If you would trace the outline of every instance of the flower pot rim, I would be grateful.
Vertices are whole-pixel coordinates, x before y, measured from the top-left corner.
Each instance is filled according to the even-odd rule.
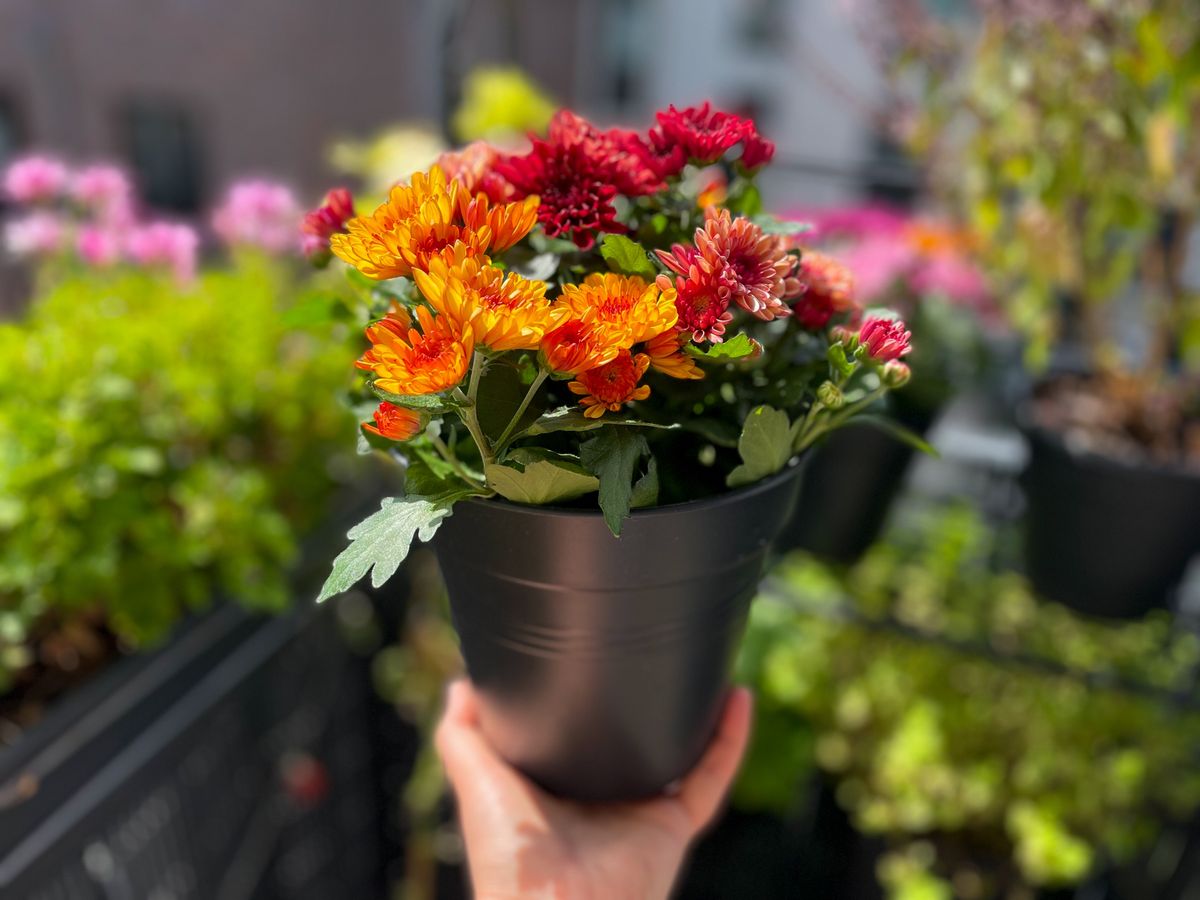
[[[1200,468],[1183,463],[1166,463],[1150,459],[1130,460],[1110,455],[1088,448],[1083,449],[1072,447],[1062,432],[1035,423],[1026,406],[1018,412],[1018,425],[1027,442],[1041,441],[1065,454],[1074,461],[1119,474],[1141,474],[1168,478],[1200,487]]]
[[[719,495],[664,505],[632,509],[629,514],[630,518],[644,519],[703,511],[768,492],[800,474],[808,454],[807,450],[790,459],[783,469],[752,484],[723,492]],[[501,508],[509,512],[544,517],[601,519],[604,513],[597,507],[593,509],[578,509],[544,505],[523,504],[496,497],[487,498],[471,497],[462,502],[475,506]]]

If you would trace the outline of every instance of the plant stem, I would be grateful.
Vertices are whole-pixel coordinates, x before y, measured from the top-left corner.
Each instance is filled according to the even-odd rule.
[[[880,386],[866,395],[861,399],[837,411],[837,413],[806,434],[802,429],[795,448],[797,452],[810,446],[819,437],[835,429],[860,410],[868,406],[887,393],[888,387]]]
[[[432,444],[445,461],[449,464],[458,476],[471,485],[482,487],[479,481],[470,474],[463,466],[449,446],[439,437],[432,433],[428,435]]]
[[[476,402],[484,363],[481,355],[476,351],[473,360],[468,385],[468,390],[465,397],[460,388],[455,388],[455,397],[463,403],[463,408],[458,412],[476,445],[483,463],[485,467],[495,461],[495,455],[479,423],[476,411]]]
[[[501,435],[496,442],[496,453],[503,451],[511,434],[526,411],[534,396],[549,374],[547,370],[541,369],[530,386],[514,415]]]

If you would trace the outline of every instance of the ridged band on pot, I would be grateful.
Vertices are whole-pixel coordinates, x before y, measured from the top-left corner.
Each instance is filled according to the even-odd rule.
[[[1094,454],[1072,452],[1057,434],[1027,425],[1024,430],[1032,453],[1022,481],[1026,496],[1026,565],[1032,584],[1041,595],[1086,613],[1113,618],[1133,618],[1167,605],[1172,589],[1179,583],[1191,558],[1200,553],[1200,474],[1179,468],[1130,463]]]
[[[692,768],[710,739],[725,696],[729,667],[771,545],[792,513],[799,485],[800,464],[756,484],[712,499],[635,511],[615,539],[598,512],[523,506],[495,500],[461,502],[440,527],[435,542],[468,672],[482,700],[482,728],[500,754],[551,792],[583,801],[618,801],[654,795]]]

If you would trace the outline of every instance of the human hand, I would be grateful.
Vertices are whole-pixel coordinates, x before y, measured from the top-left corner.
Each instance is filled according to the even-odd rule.
[[[691,840],[713,819],[737,771],[749,737],[752,703],[750,692],[738,686],[731,693],[714,738],[698,765],[682,779],[676,793],[634,803],[590,806],[556,798],[540,789],[496,755],[480,732],[478,699],[468,681],[458,680],[449,687],[447,705],[437,731],[436,744],[458,802],[458,811],[476,900],[615,900],[663,900],[668,896]]]

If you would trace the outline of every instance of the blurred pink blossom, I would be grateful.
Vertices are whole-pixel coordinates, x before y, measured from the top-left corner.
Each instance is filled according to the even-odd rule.
[[[23,217],[8,222],[5,227],[5,248],[13,255],[20,258],[53,256],[62,251],[67,237],[67,232],[64,221],[55,213],[47,211],[35,211]]]
[[[985,279],[978,268],[962,257],[947,253],[938,253],[927,258],[913,271],[910,282],[914,291],[923,295],[941,295],[951,300],[969,305],[982,305],[988,302],[990,295]]]
[[[195,277],[199,239],[195,229],[185,224],[159,221],[140,226],[130,232],[126,241],[126,250],[132,262],[145,267],[164,266],[171,270],[178,281],[187,282]]]
[[[213,215],[212,224],[219,237],[229,246],[254,246],[273,253],[298,252],[300,245],[301,208],[290,189],[283,185],[263,180],[248,180],[236,184],[231,188],[225,200]]]
[[[76,238],[76,250],[84,264],[95,267],[108,267],[117,263],[122,258],[122,232],[104,225],[94,224],[86,224],[80,228]]]
[[[781,217],[791,220],[810,223],[813,229],[804,235],[805,240],[827,241],[845,238],[859,238],[869,235],[896,234],[904,228],[907,218],[903,213],[885,205],[865,205],[790,211]]]
[[[133,187],[125,171],[116,166],[105,164],[95,164],[82,169],[71,178],[69,192],[73,200],[89,212],[109,223],[127,225],[133,222]]]
[[[53,200],[58,198],[66,188],[69,176],[66,166],[54,158],[43,156],[29,156],[17,160],[11,164],[5,172],[3,181],[4,193],[10,199],[19,204],[29,204]]]
[[[899,231],[889,235],[873,235],[845,247],[841,252],[842,261],[854,274],[859,302],[868,306],[880,302],[881,298],[900,281],[910,275],[918,263],[918,255],[915,248],[901,237]]]

